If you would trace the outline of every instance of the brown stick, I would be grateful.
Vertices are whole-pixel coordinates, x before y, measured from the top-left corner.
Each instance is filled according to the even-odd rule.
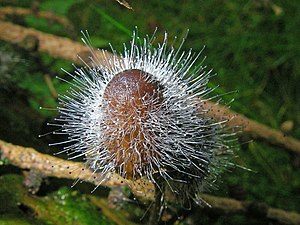
[[[37,47],[36,51],[49,54],[54,57],[57,57],[72,61],[77,64],[83,65],[82,61],[77,57],[80,56],[84,61],[89,61],[88,58],[90,55],[90,51],[88,47],[84,45],[66,38],[60,37],[53,35],[44,33],[31,28],[25,28],[21,26],[13,24],[9,22],[0,21],[0,40],[15,44],[19,44],[22,48],[23,41],[30,39],[35,39],[37,42]],[[103,61],[103,56],[99,50],[97,55],[101,64]]]
[[[116,174],[111,174],[109,179],[101,183],[102,179],[101,175],[93,173],[91,170],[87,169],[83,163],[75,162],[61,159],[56,157],[41,153],[32,148],[15,145],[8,143],[4,141],[0,140],[0,151],[5,159],[9,160],[10,163],[15,166],[24,169],[33,169],[41,173],[46,176],[71,179],[75,180],[79,179],[96,185],[101,185],[109,187],[129,185],[132,191],[137,197],[141,197],[149,200],[154,198],[153,192],[154,188],[152,183],[141,180],[134,182],[124,179]]]
[[[69,20],[64,17],[55,15],[51,12],[41,12],[30,9],[24,8],[15,7],[7,6],[8,7],[4,7],[0,8],[0,19],[5,20],[7,16],[11,15],[24,16],[31,16],[29,15],[35,16],[41,18],[47,19],[48,21],[52,21],[58,23],[62,25],[66,28],[71,29],[69,28],[74,26],[69,22]]]
[[[33,169],[47,176],[51,176],[61,178],[75,179],[79,178],[84,181],[90,182],[96,185],[102,177],[97,177],[97,175],[92,173],[90,170],[86,170],[84,164],[82,163],[65,160],[52,156],[45,154],[40,153],[32,148],[24,147],[11,144],[0,140],[0,150],[2,153],[2,157],[9,160],[9,162],[13,165],[23,169]],[[121,177],[114,176],[108,181],[102,184],[109,187],[121,185],[122,179]]]
[[[84,181],[99,185],[99,180],[101,180],[101,176],[94,174],[89,170],[85,168],[84,164],[76,162],[64,160],[59,158],[44,154],[38,152],[32,148],[28,148],[11,144],[0,140],[0,152],[2,153],[2,157],[8,160],[13,165],[23,169],[33,169],[45,175],[60,178],[75,179],[79,178]],[[300,215],[295,212],[290,212],[279,209],[269,207],[264,204],[249,202],[243,202],[228,198],[218,197],[204,194],[201,196],[213,209],[220,210],[225,214],[236,213],[251,213],[254,207],[259,214],[259,215],[263,215],[268,219],[274,220],[284,224],[288,224],[293,225],[300,224]],[[154,200],[154,185],[146,180],[141,180],[134,183],[130,181],[125,180],[116,174],[112,174],[110,179],[100,184],[109,187],[126,185],[130,186],[131,190],[137,197],[141,197],[146,200]]]
[[[243,128],[243,132],[240,135],[248,134],[251,138],[256,139],[261,139],[273,145],[279,146],[292,152],[300,155],[300,141],[292,137],[288,137],[282,132],[271,128],[265,125],[259,123],[240,114],[234,112],[227,107],[210,102],[207,102],[204,108],[208,109],[208,115],[212,116],[218,120],[229,119],[229,122],[225,125],[229,126],[239,126]]]
[[[253,214],[254,212],[259,215],[271,220],[277,221],[282,224],[296,225],[300,225],[300,215],[295,212],[290,212],[279,209],[269,207],[263,203],[249,202],[245,202],[223,197],[218,197],[204,194],[202,197],[205,201],[211,205],[212,209],[216,209],[221,210],[224,214],[245,213],[249,213]]]
[[[42,32],[12,24],[12,23],[0,21],[0,39],[8,42],[17,44],[28,38],[33,36],[39,42],[37,51],[47,53],[52,56],[66,59],[76,63],[82,65],[82,61],[77,58],[79,54],[85,61],[90,55],[90,51],[85,45],[72,41],[67,38],[58,37],[50,34],[46,34]],[[223,106],[217,105],[214,103],[208,103],[202,106],[208,110],[208,114],[213,116],[218,119],[231,118],[229,125],[237,125],[244,128],[244,132],[249,134],[252,139],[261,139],[274,145],[282,147],[296,154],[300,154],[300,141],[292,137],[285,136],[282,132],[275,130],[248,118],[242,115],[236,113]],[[97,51],[100,62],[104,63],[103,59],[103,55],[101,55],[100,51]]]

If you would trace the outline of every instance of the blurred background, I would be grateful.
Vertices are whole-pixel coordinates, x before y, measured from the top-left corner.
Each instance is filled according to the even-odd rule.
[[[165,31],[172,38],[182,39],[189,30],[183,49],[187,50],[191,48],[197,53],[205,46],[202,56],[207,56],[204,63],[216,73],[209,85],[213,87],[220,85],[215,94],[221,94],[237,90],[236,94],[224,95],[224,104],[234,98],[231,109],[256,121],[296,138],[300,138],[300,5],[298,0],[242,0],[236,1],[166,0],[130,1],[98,0],[93,1],[59,0],[32,1],[28,0],[0,0],[0,20],[81,42],[81,30],[88,30],[94,47],[110,50],[109,43],[120,53],[123,49],[123,43],[129,43],[134,29],[138,27],[139,36],[152,35],[157,27],[157,41],[163,41]],[[53,141],[51,135],[38,139],[38,134],[49,132],[46,124],[56,116],[56,111],[40,110],[40,106],[54,109],[57,105],[57,93],[64,93],[70,85],[55,78],[57,76],[69,79],[61,68],[71,72],[75,69],[70,61],[36,51],[34,46],[27,46],[26,43],[13,44],[2,39],[0,43],[0,139],[14,144],[33,147],[45,153],[57,152],[57,149],[48,147],[48,143]],[[148,207],[134,200],[130,194],[126,195],[126,201],[121,201],[114,207],[100,206],[86,199],[94,186],[83,183],[71,188],[72,181],[52,178],[46,178],[32,200],[46,210],[33,209],[20,202],[17,196],[25,190],[20,182],[23,178],[21,170],[7,163],[0,164],[0,201],[11,202],[0,206],[0,224],[115,224],[113,217],[116,210],[122,219],[118,224],[139,224]],[[271,207],[300,213],[300,157],[283,148],[256,139],[249,142],[246,137],[242,142],[233,162],[250,170],[236,168],[224,173],[217,183],[218,189],[209,194],[216,195],[243,201],[260,202]],[[228,214],[221,211],[205,209],[194,206],[192,210],[182,213],[175,209],[165,214],[165,224],[280,224],[280,222],[270,221],[258,213],[236,213]],[[103,201],[107,200],[109,192],[108,188],[100,188],[94,195]],[[17,10],[7,13],[8,7],[28,9],[27,13],[20,14]],[[37,16],[37,12],[51,12],[53,19]],[[104,210],[109,210],[111,217],[103,214]]]

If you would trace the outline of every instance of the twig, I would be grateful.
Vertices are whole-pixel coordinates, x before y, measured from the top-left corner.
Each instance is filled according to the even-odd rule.
[[[25,28],[21,26],[13,24],[9,22],[0,21],[0,39],[7,42],[20,45],[22,47],[23,42],[29,37],[33,37],[38,42],[36,51],[39,52],[46,53],[54,57],[62,58],[73,62],[77,64],[83,65],[83,62],[77,57],[80,56],[84,61],[89,61],[88,58],[90,55],[90,51],[88,47],[84,45],[66,38],[60,37],[53,35],[44,33],[31,28]],[[100,51],[97,51],[98,56],[100,63],[104,63],[103,56]]]
[[[15,7],[7,6],[8,7],[4,7],[0,8],[0,19],[5,20],[7,16],[13,15],[22,16],[33,16],[46,19],[49,21],[52,21],[60,24],[67,29],[70,30],[71,27],[74,31],[73,26],[69,21],[69,20],[64,17],[55,15],[51,12],[42,12],[36,11],[32,9]]]
[[[47,53],[52,56],[66,59],[76,63],[82,65],[82,61],[77,58],[78,54],[84,61],[89,61],[90,51],[85,45],[72,41],[69,39],[60,37],[34,30],[35,29],[26,28],[7,22],[0,21],[0,39],[12,43],[19,44],[30,36],[34,36],[38,42],[38,46],[37,51]],[[300,154],[300,141],[292,137],[285,136],[282,132],[268,127],[268,126],[261,124],[244,116],[234,112],[226,107],[218,105],[214,103],[208,103],[202,106],[208,110],[208,114],[213,116],[217,119],[231,118],[231,121],[227,124],[232,125],[237,125],[244,128],[244,131],[241,135],[246,132],[252,139],[261,139],[274,145],[279,146],[296,154]],[[104,64],[103,57],[100,51],[97,51],[99,61]]]
[[[10,161],[11,164],[23,169],[32,169],[45,175],[59,178],[78,179],[98,185],[100,177],[96,174],[94,174],[89,170],[85,168],[84,164],[76,162],[64,160],[59,158],[44,154],[38,152],[32,148],[28,148],[11,144],[0,140],[0,152],[2,153],[2,157]],[[279,222],[283,224],[294,225],[300,225],[300,215],[295,212],[290,212],[279,209],[268,207],[265,203],[246,202],[238,201],[233,199],[213,196],[204,194],[200,197],[211,206],[211,210],[221,210],[224,214],[237,213],[253,213],[253,211],[257,212],[260,216],[265,216],[265,218]],[[138,181],[134,183],[130,181],[125,180],[116,174],[112,174],[110,179],[100,184],[109,187],[118,186],[129,185],[132,191],[137,197],[141,197],[147,200],[154,200],[154,185],[146,180]],[[210,209],[207,205],[203,206]]]
[[[61,159],[56,157],[41,153],[32,148],[15,145],[8,143],[4,141],[0,140],[0,151],[5,159],[9,160],[10,163],[15,166],[24,169],[33,169],[41,173],[46,176],[61,178],[65,178],[69,179],[86,181],[98,186],[100,184],[104,186],[111,187],[128,185],[136,196],[139,197],[150,200],[150,199],[154,199],[154,188],[153,184],[144,180],[139,180],[135,182],[123,179],[123,178],[116,174],[111,174],[110,179],[104,181],[100,183],[102,179],[101,175],[94,173],[85,167],[84,163],[75,162]]]
[[[60,178],[66,178],[74,180],[80,178],[81,180],[89,182],[97,185],[101,177],[97,177],[97,175],[86,169],[83,163],[76,162],[65,160],[52,156],[45,154],[40,153],[32,148],[24,147],[11,144],[0,140],[0,150],[2,153],[2,157],[8,160],[13,165],[23,169],[33,169],[41,173],[46,176],[50,176]],[[118,186],[125,185],[122,182],[122,177],[113,176],[109,181],[104,182],[103,185],[110,187],[114,186]]]
[[[234,200],[229,198],[219,197],[203,194],[202,198],[212,206],[212,210],[220,210],[226,214],[245,213],[249,213],[253,215],[257,214],[266,218],[272,220],[276,221],[282,224],[295,225],[300,225],[300,215],[295,212],[291,212],[283,210],[270,207],[263,203],[251,202]]]
[[[96,206],[101,209],[101,212],[108,218],[114,222],[119,225],[138,225],[128,220],[127,219],[123,210],[115,210],[108,207],[109,203],[109,200],[101,198],[97,197],[99,196],[90,195],[86,195],[91,202]]]
[[[242,115],[234,112],[227,107],[210,102],[207,102],[204,108],[208,109],[208,114],[219,120],[225,119],[229,119],[229,122],[225,125],[232,126],[239,126],[243,128],[243,132],[239,135],[244,135],[248,134],[251,138],[264,140],[273,145],[281,147],[290,151],[297,154],[300,154],[300,141],[292,137],[288,137],[282,132],[271,128],[267,126],[257,122]]]
[[[44,79],[46,83],[53,98],[56,100],[58,96],[57,92],[54,86],[50,76],[49,74],[45,74],[44,77]]]

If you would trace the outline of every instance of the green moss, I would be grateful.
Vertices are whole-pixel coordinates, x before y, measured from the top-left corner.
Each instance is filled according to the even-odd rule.
[[[94,205],[88,201],[86,197],[78,192],[69,189],[64,187],[44,197],[40,197],[28,194],[22,183],[23,177],[18,175],[5,175],[0,177],[0,202],[5,202],[5,204],[0,204],[0,224],[25,224],[36,224],[75,225],[107,225],[114,224],[104,217]]]
[[[22,185],[22,180],[23,180],[22,176],[16,175],[5,175],[0,177],[0,203],[1,201],[0,208],[0,225],[13,225],[17,224],[26,225],[44,225],[45,223],[37,219],[32,218],[32,216],[25,213],[22,209],[23,203],[22,199],[28,194]]]
[[[19,218],[15,215],[14,214],[12,215],[0,215],[0,224],[3,225],[32,225],[35,224],[31,221],[27,220],[24,218]],[[39,223],[34,223],[37,224]]]
[[[19,214],[18,206],[17,208],[17,204],[21,199],[24,194],[24,191],[21,185],[22,180],[22,176],[12,175],[7,175],[5,176],[1,176],[0,179],[0,184],[1,182],[0,189],[0,202],[7,203],[5,204],[0,204],[0,214],[5,212],[9,213],[17,211]]]
[[[90,203],[85,197],[81,195],[77,192],[69,189],[70,188],[62,188],[57,191],[51,194],[50,195],[38,200],[38,204],[35,208],[36,212],[40,215],[48,222],[51,224],[87,224],[85,225],[94,224],[104,225],[107,224],[114,224],[107,220],[104,216],[99,213],[97,208]]]

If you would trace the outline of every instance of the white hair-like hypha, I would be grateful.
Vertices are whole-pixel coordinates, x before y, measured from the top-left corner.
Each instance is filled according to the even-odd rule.
[[[87,31],[82,39],[91,51],[90,62],[84,62],[85,66],[81,68],[75,67],[75,74],[67,73],[73,78],[71,89],[64,95],[60,96],[60,104],[58,121],[62,121],[61,129],[63,133],[68,135],[67,146],[63,148],[62,152],[67,152],[72,159],[83,155],[86,161],[86,166],[95,172],[103,175],[103,181],[109,178],[113,172],[128,180],[134,180],[145,178],[156,184],[157,176],[164,180],[169,188],[180,197],[199,200],[199,194],[213,185],[222,168],[229,164],[227,158],[232,152],[228,137],[232,135],[225,127],[227,120],[218,121],[207,115],[207,111],[204,107],[214,89],[206,87],[212,74],[203,66],[195,64],[201,53],[195,54],[192,50],[182,51],[183,40],[177,50],[172,46],[167,46],[167,33],[162,43],[154,45],[154,37],[141,39],[135,33],[129,46],[125,45],[123,54],[118,54],[112,48],[112,56],[103,50],[99,52],[92,50]],[[104,56],[101,62],[97,56],[100,52]]]

